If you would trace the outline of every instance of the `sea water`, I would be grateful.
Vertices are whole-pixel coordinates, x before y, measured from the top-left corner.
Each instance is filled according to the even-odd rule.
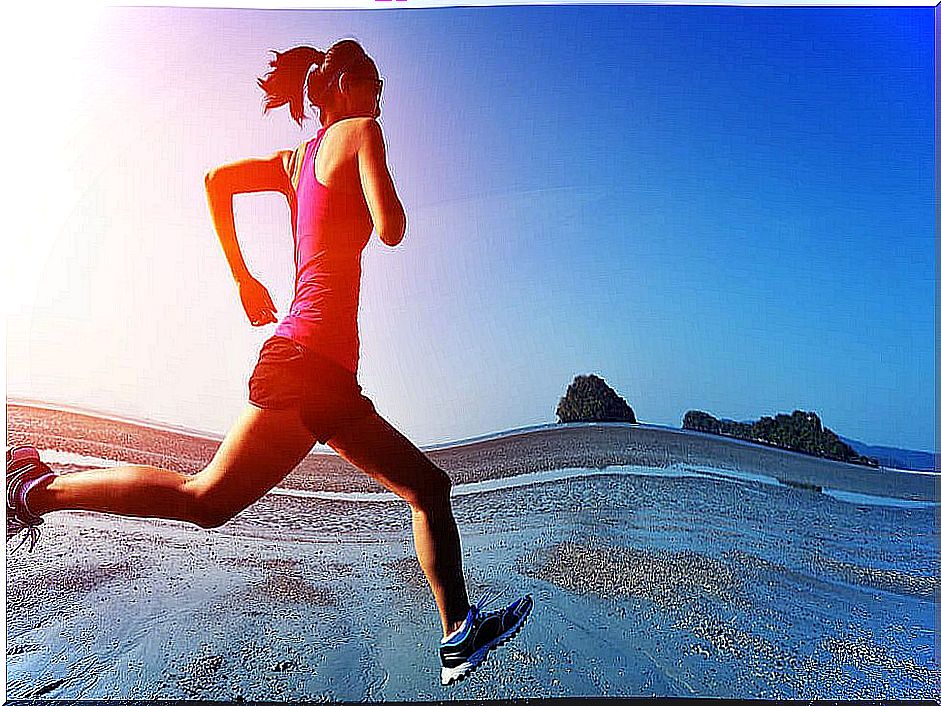
[[[454,487],[454,501],[471,601],[490,588],[504,591],[497,604],[531,591],[536,605],[522,633],[493,654],[471,678],[449,689],[438,685],[440,620],[413,550],[409,507],[391,494],[306,492],[277,489],[219,529],[203,530],[177,522],[74,512],[49,514],[36,552],[7,554],[7,698],[387,700],[540,696],[671,696],[787,698],[937,698],[941,696],[934,630],[934,594],[937,586],[933,504],[786,487],[771,477],[684,464],[662,469],[622,466],[605,469],[566,469]]]

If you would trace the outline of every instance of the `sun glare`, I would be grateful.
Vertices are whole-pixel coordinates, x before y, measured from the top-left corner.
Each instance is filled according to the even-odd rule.
[[[14,230],[19,235],[10,242],[14,257],[7,258],[8,312],[26,315],[45,262],[52,250],[77,196],[68,169],[61,168],[68,155],[76,130],[76,106],[80,105],[85,74],[88,70],[86,56],[104,8],[99,4],[79,3],[74,6],[63,3],[53,13],[43,4],[21,11],[20,31],[10,33],[11,60],[23,79],[18,85],[17,138],[8,146],[19,171],[11,185],[17,196],[10,201],[14,210]]]

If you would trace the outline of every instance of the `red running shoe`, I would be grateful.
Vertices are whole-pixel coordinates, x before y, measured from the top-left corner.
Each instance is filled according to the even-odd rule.
[[[20,542],[12,551],[19,549],[25,542],[27,538],[30,540],[29,551],[33,550],[39,535],[38,525],[43,524],[43,519],[30,511],[25,501],[26,492],[37,483],[47,477],[56,475],[47,465],[40,460],[38,451],[34,446],[9,446],[6,451],[6,465],[7,469],[6,480],[6,514],[7,542],[21,532],[25,532]]]

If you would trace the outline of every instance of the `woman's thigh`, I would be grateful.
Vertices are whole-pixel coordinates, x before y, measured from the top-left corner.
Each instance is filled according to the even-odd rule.
[[[451,482],[447,474],[410,441],[376,412],[359,417],[345,424],[327,442],[339,455],[368,474],[385,487],[405,499],[411,504],[422,503],[423,499],[440,497],[442,493],[449,494]]]
[[[233,515],[262,497],[288,474],[309,452],[316,441],[314,434],[306,428],[296,409],[282,410],[264,409],[248,404],[226,436],[207,467],[187,481],[188,488],[222,515]]]

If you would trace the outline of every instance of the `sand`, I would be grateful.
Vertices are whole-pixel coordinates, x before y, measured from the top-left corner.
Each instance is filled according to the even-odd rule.
[[[932,508],[854,503],[788,486],[678,473],[613,473],[455,495],[469,595],[476,600],[489,587],[533,594],[537,605],[527,626],[468,681],[449,691],[437,685],[438,616],[412,546],[410,515],[406,503],[270,493],[218,529],[204,530],[179,522],[70,511],[49,514],[35,552],[7,554],[7,695],[12,698],[389,700],[472,699],[526,697],[690,696],[736,698],[938,698],[941,688],[933,646],[937,577]],[[427,451],[459,484],[563,467],[689,466],[759,473],[861,492],[895,492],[912,498],[931,493],[934,478],[838,463],[703,434],[632,425],[579,425],[541,429]],[[219,440],[69,413],[9,405],[11,441],[30,440],[45,449],[196,471],[211,458]],[[281,484],[302,489],[379,490],[367,477],[335,456],[314,453]]]
[[[705,433],[651,426],[612,423],[562,425],[430,450],[425,453],[447,472],[456,484],[481,481],[559,468],[601,468],[618,465],[663,467],[684,463],[767,475],[785,482],[902,499],[928,501],[941,497],[941,485],[936,474],[913,473],[840,462]],[[193,473],[205,466],[219,445],[217,439],[74,413],[8,403],[8,436],[11,444],[28,440],[38,447],[102,458],[167,467]],[[381,492],[382,486],[336,455],[312,452],[279,486],[292,489],[358,492]]]
[[[477,600],[487,587],[534,594],[537,607],[523,631],[456,690],[437,685],[436,648],[441,626],[411,543],[408,510],[404,503],[325,501],[269,494],[221,528],[205,530],[175,522],[70,511],[49,515],[35,554],[7,554],[7,687],[10,698],[53,698],[353,701],[543,697],[678,696],[741,698],[926,698],[940,695],[937,665],[932,656],[935,579],[930,509],[861,506],[785,487],[656,475],[591,476],[455,498],[469,592]]]

